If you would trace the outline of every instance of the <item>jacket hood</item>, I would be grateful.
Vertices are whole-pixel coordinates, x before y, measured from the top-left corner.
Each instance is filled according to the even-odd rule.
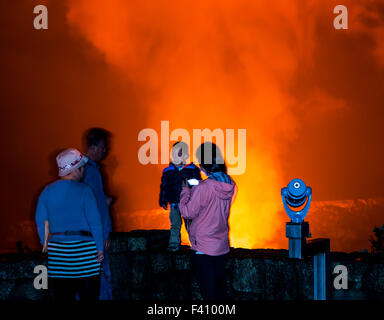
[[[231,183],[228,183],[215,180],[207,178],[209,179],[206,180],[209,180],[212,187],[219,198],[226,200],[228,200],[232,198],[234,193],[235,185],[234,181],[231,178]]]

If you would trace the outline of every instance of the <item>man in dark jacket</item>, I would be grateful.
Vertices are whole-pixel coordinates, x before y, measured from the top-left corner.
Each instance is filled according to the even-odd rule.
[[[170,224],[171,222],[170,236],[168,250],[175,252],[178,250],[181,242],[180,231],[182,223],[182,220],[179,209],[180,194],[182,189],[182,184],[185,179],[194,179],[201,180],[200,169],[195,164],[191,163],[187,165],[184,161],[189,157],[187,144],[179,141],[174,144],[172,150],[172,161],[169,166],[164,169],[161,180],[159,202],[160,206],[167,210],[169,202],[170,206]]]
[[[112,300],[111,271],[109,261],[110,234],[112,231],[112,224],[109,212],[109,208],[113,200],[113,198],[105,194],[104,191],[103,179],[100,170],[100,162],[106,157],[110,138],[110,134],[107,130],[100,128],[90,128],[85,134],[86,150],[86,154],[89,160],[85,168],[85,170],[83,182],[90,186],[96,198],[98,207],[101,215],[103,226],[104,254],[104,260],[102,265],[103,271],[100,284],[100,300]]]

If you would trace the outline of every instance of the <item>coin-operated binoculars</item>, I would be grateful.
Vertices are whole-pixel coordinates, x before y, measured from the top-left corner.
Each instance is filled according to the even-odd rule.
[[[291,222],[286,223],[286,235],[289,239],[289,257],[300,259],[307,257],[313,257],[314,283],[314,300],[328,300],[330,293],[330,261],[329,257],[330,249],[330,239],[324,238],[313,239],[307,243],[305,238],[310,238],[309,224],[304,221],[310,206],[312,195],[312,189],[306,186],[302,180],[298,179],[293,179],[287,186],[281,189],[283,204],[286,212],[290,218]]]
[[[286,212],[291,220],[291,222],[286,223],[286,235],[289,239],[289,257],[301,259],[303,258],[304,250],[306,243],[306,239],[311,237],[308,223],[304,221],[310,206],[312,194],[312,189],[306,186],[302,180],[298,179],[293,179],[288,185],[288,186],[281,189],[282,200]]]

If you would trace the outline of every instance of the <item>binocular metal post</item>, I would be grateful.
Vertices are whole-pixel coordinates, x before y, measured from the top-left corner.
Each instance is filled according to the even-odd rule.
[[[304,250],[306,242],[306,237],[311,237],[309,229],[309,224],[306,222],[297,223],[289,222],[286,225],[286,235],[289,239],[289,257],[292,258],[302,259],[304,254]]]
[[[329,257],[330,251],[330,239],[322,238],[317,238],[319,239],[314,239],[308,242],[306,245],[305,251],[307,256],[313,256],[314,282],[314,300],[328,300],[330,296],[330,261]]]
[[[297,223],[288,222],[286,225],[286,235],[289,239],[289,258],[303,259],[304,256],[313,256],[314,284],[314,300],[327,300],[329,297],[330,289],[329,285],[330,281],[330,264],[329,260],[330,246],[330,239],[317,239],[309,240],[307,244],[306,238],[311,237],[309,229],[309,225],[307,222]]]

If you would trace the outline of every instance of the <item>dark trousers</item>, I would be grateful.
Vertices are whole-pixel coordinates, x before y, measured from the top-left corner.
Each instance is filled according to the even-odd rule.
[[[93,277],[81,278],[49,278],[49,284],[53,289],[54,296],[56,300],[76,301],[76,294],[78,294],[79,300],[92,301],[98,300],[100,292],[100,276],[91,276]]]
[[[201,294],[204,300],[224,300],[228,297],[226,295],[225,276],[225,266],[226,262],[227,254],[219,256],[211,256],[203,254],[192,253],[192,267],[196,277],[198,283],[200,288]]]

